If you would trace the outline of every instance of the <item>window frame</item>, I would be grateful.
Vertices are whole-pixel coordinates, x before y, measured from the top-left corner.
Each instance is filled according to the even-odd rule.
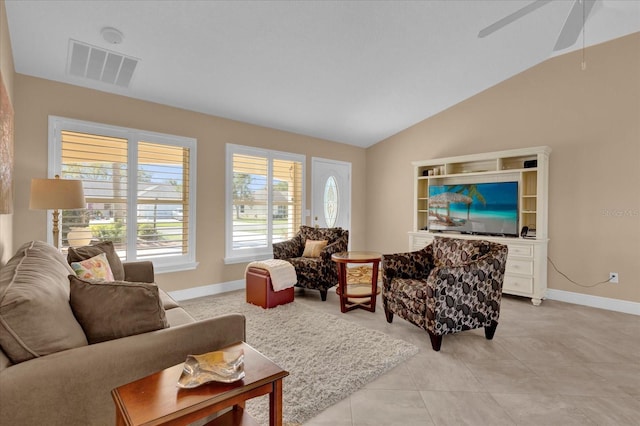
[[[141,260],[149,260],[153,262],[155,273],[175,272],[195,269],[198,264],[196,260],[196,179],[197,139],[148,131],[79,120],[56,116],[49,116],[48,155],[48,177],[52,178],[57,174],[61,174],[62,164],[62,131],[69,131],[108,136],[127,140],[127,163],[128,167],[127,186],[127,223],[135,226],[127,226],[126,243],[126,256],[127,262],[138,261],[136,244],[138,219],[136,208],[130,208],[137,204],[138,170],[138,145],[141,141],[168,145],[189,148],[189,201],[188,220],[189,226],[187,234],[188,241],[186,254],[155,257],[146,257]],[[47,212],[47,241],[52,244],[52,228],[51,211]]]
[[[268,172],[267,181],[269,185],[267,211],[273,212],[273,192],[271,187],[273,168],[273,160],[297,161],[301,163],[301,185],[302,191],[299,223],[304,224],[305,216],[309,216],[306,210],[306,155],[267,149],[227,143],[226,148],[225,173],[225,253],[224,264],[244,263],[257,260],[269,259],[273,257],[272,239],[267,239],[267,247],[233,249],[233,155],[238,154],[250,156],[263,157],[268,160],[267,168]],[[268,226],[273,231],[272,215],[269,215]]]

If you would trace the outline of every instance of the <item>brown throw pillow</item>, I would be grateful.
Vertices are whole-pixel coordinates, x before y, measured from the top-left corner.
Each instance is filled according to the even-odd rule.
[[[82,280],[74,275],[69,275],[71,289],[70,302],[74,314],[91,344],[166,328],[169,326],[160,296],[158,287],[154,284],[117,281],[94,283]]]
[[[0,270],[0,345],[4,353],[15,363],[69,349],[87,345],[87,340],[69,305],[69,282],[67,278],[73,271],[59,251],[49,244],[39,241],[32,241],[21,246],[16,253]]]
[[[303,253],[303,257],[307,257],[314,258],[320,257],[321,252],[328,243],[328,240],[306,240],[305,244],[305,248]]]
[[[115,250],[112,241],[106,241],[87,246],[79,247],[77,248],[69,247],[67,258],[68,263],[79,262],[93,257],[102,253],[106,254],[109,265],[113,274],[114,280],[121,281],[125,279],[124,268],[120,259]]]

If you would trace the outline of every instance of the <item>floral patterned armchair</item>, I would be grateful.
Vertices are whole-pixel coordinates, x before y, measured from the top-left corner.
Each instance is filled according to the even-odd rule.
[[[332,254],[348,250],[348,240],[349,232],[340,228],[317,228],[303,225],[295,236],[289,240],[273,244],[273,258],[286,260],[294,266],[297,274],[298,282],[296,286],[309,289],[316,289],[320,291],[322,301],[326,301],[328,289],[338,284],[338,278],[337,267],[331,259]],[[305,245],[307,240],[318,241],[326,240],[327,244],[321,251],[319,257],[304,257]]]
[[[383,274],[383,304],[387,321],[391,323],[395,314],[428,332],[435,352],[440,350],[443,335],[483,327],[487,339],[492,340],[498,323],[504,274],[508,249],[506,245],[480,240],[470,240],[436,237],[432,243],[421,250],[413,252],[384,255],[382,268]]]

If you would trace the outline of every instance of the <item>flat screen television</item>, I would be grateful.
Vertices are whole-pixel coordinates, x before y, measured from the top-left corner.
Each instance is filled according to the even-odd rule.
[[[428,229],[435,232],[443,231],[485,235],[510,236],[518,237],[518,182],[492,182],[490,183],[482,183],[451,185],[434,185],[429,187],[429,196]]]

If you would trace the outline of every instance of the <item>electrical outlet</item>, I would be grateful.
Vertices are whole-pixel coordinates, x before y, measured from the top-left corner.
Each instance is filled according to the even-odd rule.
[[[619,283],[619,276],[617,272],[610,272],[610,275],[609,282],[612,283],[616,284]]]

